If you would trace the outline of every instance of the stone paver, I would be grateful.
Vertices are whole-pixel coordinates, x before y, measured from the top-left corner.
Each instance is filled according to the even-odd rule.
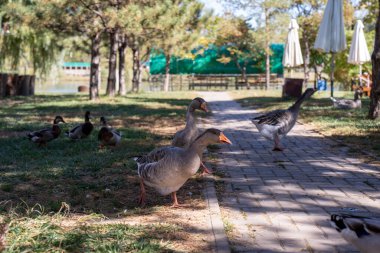
[[[227,232],[231,248],[236,252],[357,252],[353,247],[347,244],[329,224],[329,217],[332,212],[350,212],[361,215],[378,216],[380,212],[379,190],[380,186],[380,170],[377,166],[363,163],[358,159],[351,157],[347,154],[347,148],[297,123],[291,133],[281,141],[286,149],[282,152],[272,152],[273,143],[262,137],[249,119],[258,114],[254,110],[244,109],[224,92],[203,92],[202,97],[208,102],[213,114],[207,126],[222,129],[234,144],[221,150],[221,160],[217,170],[228,175],[224,180],[224,191],[219,199],[224,221],[232,225],[232,231]]]

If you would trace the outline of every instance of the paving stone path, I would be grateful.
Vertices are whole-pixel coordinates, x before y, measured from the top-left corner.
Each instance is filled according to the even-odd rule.
[[[224,189],[219,198],[225,228],[232,252],[329,252],[358,252],[344,241],[336,231],[330,227],[329,214],[336,212],[343,212],[361,215],[378,216],[380,212],[380,169],[376,165],[364,163],[348,154],[348,148],[306,128],[298,123],[292,131],[282,142],[286,149],[282,152],[271,152],[273,144],[260,136],[258,132],[249,119],[257,114],[255,110],[243,108],[225,92],[203,92],[202,97],[208,102],[213,114],[208,125],[221,129],[232,141],[234,145],[221,149],[221,161],[218,166],[217,171],[226,175],[222,184]]]

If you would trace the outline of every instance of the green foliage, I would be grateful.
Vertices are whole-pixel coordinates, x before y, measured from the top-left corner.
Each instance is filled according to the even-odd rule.
[[[42,75],[47,74],[50,69],[57,59],[62,48],[62,45],[59,37],[55,36],[50,32],[35,26],[31,26],[35,11],[35,3],[28,1],[10,1],[2,5],[3,14],[2,15],[3,25],[7,25],[7,30],[3,32],[0,41],[0,65],[3,69],[6,65],[6,71],[18,71],[21,64],[25,72],[29,72],[29,67],[32,67],[32,72],[42,74]]]

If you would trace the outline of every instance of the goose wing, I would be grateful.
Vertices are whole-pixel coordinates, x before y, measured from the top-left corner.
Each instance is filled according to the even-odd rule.
[[[52,129],[50,128],[46,128],[44,129],[43,129],[36,131],[28,133],[27,137],[30,139],[34,137],[42,137],[42,133],[46,131],[50,131]]]
[[[292,116],[291,112],[290,112],[287,110],[275,110],[263,115],[253,118],[254,121],[257,121],[258,124],[264,125],[264,124],[268,125],[279,126],[280,127],[287,124],[287,122],[291,120]]]
[[[153,151],[147,155],[136,159],[138,166],[138,174],[140,178],[142,178],[145,184],[156,189],[160,194],[165,195],[177,190],[186,180],[183,180],[182,177],[178,177],[178,173],[175,172],[178,168],[178,152],[180,148],[171,146],[158,149]]]
[[[33,142],[50,141],[50,140],[54,139],[54,134],[53,134],[51,129],[44,129],[42,130],[33,132],[29,134],[28,133],[28,138],[32,140]]]

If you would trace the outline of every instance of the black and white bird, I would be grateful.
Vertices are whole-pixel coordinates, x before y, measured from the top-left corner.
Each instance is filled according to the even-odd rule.
[[[345,240],[355,246],[362,253],[380,253],[380,219],[369,218],[351,215],[343,214],[331,214],[331,223],[334,228],[338,231]]]
[[[257,128],[262,136],[270,140],[274,140],[274,146],[273,151],[282,151],[283,149],[280,145],[280,139],[286,135],[294,126],[296,122],[299,112],[301,104],[308,98],[309,98],[315,93],[316,89],[308,88],[296,102],[292,106],[285,110],[275,110],[251,119],[253,123]]]
[[[85,122],[76,126],[69,131],[68,131],[64,134],[70,138],[70,139],[77,140],[85,138],[89,136],[94,128],[92,123],[90,121],[90,112],[88,111],[86,111],[85,116]]]

